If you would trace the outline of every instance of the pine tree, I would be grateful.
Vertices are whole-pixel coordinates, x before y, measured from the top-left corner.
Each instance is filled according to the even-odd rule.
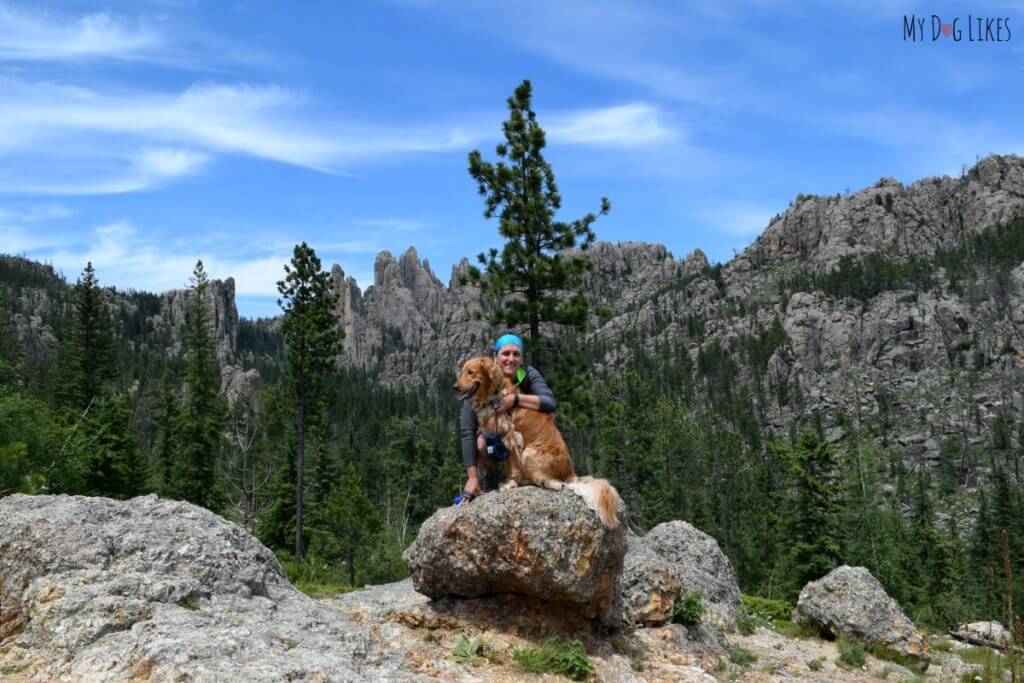
[[[74,304],[69,327],[62,346],[62,373],[60,394],[69,405],[81,411],[86,410],[91,402],[99,395],[103,385],[114,380],[117,376],[110,314],[91,263],[88,262],[73,291]]]
[[[6,294],[5,290],[0,287],[0,385],[14,383],[17,377],[17,369],[20,359],[20,349],[16,332],[12,323],[7,309]]]
[[[188,312],[184,337],[186,393],[180,416],[178,434],[181,441],[181,458],[179,495],[184,499],[211,510],[218,510],[223,501],[217,477],[218,459],[222,451],[226,408],[223,399],[219,395],[219,372],[205,299],[209,281],[201,260],[194,269],[188,303]]]
[[[154,451],[155,460],[154,467],[159,493],[166,498],[175,498],[179,496],[180,483],[178,478],[180,443],[178,436],[178,430],[181,419],[181,408],[176,392],[175,384],[170,370],[165,370],[162,381],[156,419],[157,441]]]
[[[477,258],[485,268],[486,278],[475,266],[468,271],[467,280],[481,284],[486,295],[496,301],[492,322],[508,326],[528,325],[528,347],[535,363],[542,352],[540,325],[547,322],[581,328],[587,323],[589,305],[581,290],[583,273],[591,266],[584,252],[595,237],[591,227],[598,216],[592,213],[572,222],[555,221],[555,215],[562,202],[551,165],[544,159],[542,151],[546,145],[545,133],[538,123],[531,105],[532,87],[528,80],[517,87],[513,96],[508,100],[509,118],[503,125],[505,141],[497,146],[498,163],[486,162],[476,149],[469,156],[469,171],[485,201],[485,218],[499,217],[499,233],[507,241],[499,254],[495,248]],[[610,209],[609,200],[602,198],[599,213],[603,215]]]
[[[378,511],[366,494],[354,466],[349,463],[339,484],[329,496],[322,517],[324,527],[341,543],[343,555],[349,568],[350,585],[356,586],[356,553],[358,549],[365,546],[367,540],[380,529],[380,517]]]
[[[329,274],[321,270],[321,263],[314,250],[304,242],[295,247],[290,265],[285,265],[286,278],[278,283],[278,291],[283,297],[277,301],[284,311],[283,332],[285,340],[289,383],[295,402],[296,445],[295,516],[295,558],[300,564],[303,560],[303,520],[305,449],[306,428],[311,419],[315,419],[323,396],[323,376],[336,369],[336,358],[341,350],[342,333],[339,329],[335,309],[337,295],[332,289]]]
[[[107,385],[92,402],[92,407],[85,419],[85,423],[78,434],[88,442],[81,444],[88,467],[85,483],[87,494],[124,499],[140,495],[146,491],[146,470],[135,437],[135,429],[132,423],[133,413],[126,394]]]
[[[790,520],[790,551],[787,560],[791,592],[795,593],[809,581],[819,579],[839,564],[841,549],[838,527],[838,486],[835,480],[837,465],[833,449],[815,430],[803,429],[794,443],[775,442],[771,447],[776,453],[789,462],[791,477],[795,492]]]

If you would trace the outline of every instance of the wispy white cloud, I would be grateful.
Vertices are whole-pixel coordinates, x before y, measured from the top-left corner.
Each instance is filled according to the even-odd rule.
[[[291,259],[293,245],[302,240],[281,239],[244,243],[238,239],[210,242],[196,241],[184,244],[160,234],[142,229],[130,220],[117,220],[69,235],[47,230],[30,230],[19,227],[12,229],[0,219],[0,253],[24,254],[49,262],[72,278],[89,262],[93,264],[103,285],[157,292],[186,287],[196,261],[201,258],[211,278],[234,277],[238,296],[272,297],[277,295],[277,282],[284,277],[283,266]],[[382,249],[378,244],[355,240],[330,243],[318,242],[314,245],[326,269],[341,256],[358,256],[358,266],[372,265],[372,257]],[[372,283],[372,272],[357,271],[352,273],[362,287]]]
[[[601,146],[635,146],[669,141],[678,137],[677,131],[667,125],[662,119],[662,114],[658,108],[648,103],[629,104],[555,115],[548,126],[548,136],[553,145],[560,143]]]
[[[51,83],[32,83],[0,76],[0,159],[18,154],[33,158],[53,158],[44,170],[0,176],[0,191],[63,194],[99,194],[144,190],[199,171],[218,154],[242,154],[328,173],[341,173],[356,164],[395,156],[465,150],[490,136],[492,127],[473,124],[382,125],[311,115],[302,94],[277,86],[198,83],[177,94],[155,93],[115,94]],[[549,127],[553,143],[598,146],[636,146],[677,138],[658,108],[644,102],[557,114]]]
[[[385,218],[380,218],[360,219],[354,222],[358,226],[392,231],[411,232],[434,226],[434,222],[413,218],[387,217]]]
[[[137,22],[133,23],[106,13],[97,13],[73,17],[17,8],[7,3],[0,2],[0,59],[14,61],[65,60],[73,58],[124,58],[136,56],[162,46],[163,38],[150,27]]]
[[[105,177],[76,177],[57,179],[49,181],[15,180],[0,182],[0,189],[25,194],[67,195],[93,195],[126,193],[158,187],[180,177],[197,173],[210,158],[205,154],[186,149],[168,148],[145,148],[131,153],[126,160],[126,169]]]

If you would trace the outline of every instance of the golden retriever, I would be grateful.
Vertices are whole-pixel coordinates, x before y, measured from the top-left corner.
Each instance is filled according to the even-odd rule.
[[[510,456],[506,462],[506,480],[501,486],[502,491],[520,485],[532,485],[557,490],[568,488],[580,496],[597,514],[605,528],[615,528],[618,524],[618,511],[622,501],[607,480],[576,476],[565,441],[556,426],[552,414],[526,409],[515,409],[510,413],[498,413],[495,409],[496,399],[519,390],[503,374],[499,366],[490,356],[470,358],[463,366],[455,386],[461,399],[471,399],[481,432],[499,432]],[[488,471],[494,467],[487,456],[480,462]]]

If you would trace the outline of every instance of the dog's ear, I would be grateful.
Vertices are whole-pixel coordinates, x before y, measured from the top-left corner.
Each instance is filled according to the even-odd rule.
[[[488,369],[491,382],[491,388],[492,392],[496,392],[503,384],[503,374],[499,365],[499,364],[492,359],[489,359],[489,365]]]

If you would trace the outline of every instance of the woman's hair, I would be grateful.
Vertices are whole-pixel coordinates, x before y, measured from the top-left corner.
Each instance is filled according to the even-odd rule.
[[[498,353],[502,347],[508,344],[514,344],[520,347],[521,352],[525,347],[523,342],[520,337],[512,333],[507,333],[497,339],[494,346],[494,352]]]

